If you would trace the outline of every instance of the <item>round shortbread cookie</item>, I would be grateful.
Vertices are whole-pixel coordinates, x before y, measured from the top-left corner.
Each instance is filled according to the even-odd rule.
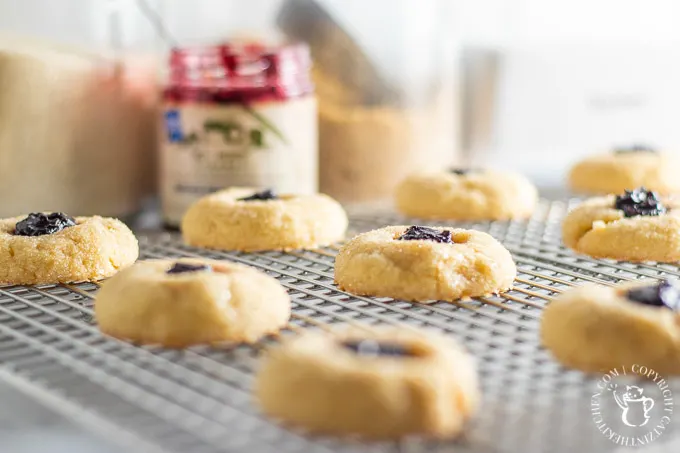
[[[399,211],[408,216],[426,219],[478,220],[496,220],[519,219],[530,217],[533,212],[538,200],[537,190],[530,181],[523,176],[515,173],[490,170],[453,170],[448,172],[428,173],[418,173],[408,177],[396,188],[395,199]]]
[[[324,194],[310,195],[282,195],[273,199],[266,198],[267,191],[258,193],[255,189],[245,188],[231,188],[207,196],[194,203],[184,216],[181,229],[185,242],[189,245],[213,249],[249,251],[307,249],[328,245],[343,239],[348,223],[347,215],[339,203]]]
[[[604,154],[600,154],[589,157],[575,164],[570,171],[568,176],[569,184],[572,190],[585,193],[602,194],[620,193],[627,189],[643,186],[663,194],[668,194],[680,191],[680,180],[677,176],[680,172],[680,160],[675,156],[663,153],[659,153],[645,147],[634,147]]]
[[[393,327],[370,329],[348,329],[335,332],[331,335],[309,332],[284,342],[282,346],[273,348],[265,357],[256,379],[255,394],[264,412],[284,422],[299,426],[312,432],[340,435],[357,435],[367,438],[387,439],[413,435],[447,438],[460,434],[477,407],[480,399],[475,365],[471,357],[452,340],[437,334]]]
[[[486,233],[465,229],[396,226],[391,226],[361,234],[353,238],[342,247],[335,260],[335,280],[340,289],[359,295],[367,295],[417,301],[443,300],[450,301],[462,298],[482,296],[510,289],[516,274],[516,267],[510,253],[496,240]]]
[[[662,197],[657,200],[664,206],[664,212],[649,211],[655,215],[628,215],[636,212],[627,213],[622,209],[617,209],[617,197],[609,195],[587,200],[571,210],[563,220],[562,233],[564,244],[577,252],[598,258],[608,258],[625,261],[642,261],[675,262],[680,260],[680,210],[677,203],[671,199]]]
[[[106,334],[122,339],[144,344],[158,344],[168,347],[180,348],[196,344],[227,341],[238,342],[253,342],[265,335],[276,332],[287,323],[291,312],[290,300],[284,288],[273,278],[252,268],[232,263],[207,260],[181,259],[177,261],[164,260],[142,261],[125,270],[103,283],[95,302],[95,314],[100,329]]]
[[[625,366],[643,365],[664,375],[680,373],[680,290],[677,285],[652,281],[626,283],[613,287],[589,284],[570,290],[556,297],[544,311],[541,324],[541,337],[543,345],[565,366],[588,372],[604,372]],[[664,305],[657,299],[660,293],[670,305]],[[631,299],[630,290],[639,299]]]
[[[121,269],[133,264],[139,255],[138,241],[126,225],[116,219],[97,217],[81,217],[71,218],[61,213],[35,214],[0,220],[0,284],[37,284],[64,283],[99,280],[113,275]],[[43,226],[54,227],[48,233],[29,227],[26,231],[27,235],[17,234],[17,224],[22,225],[33,219],[39,219]],[[59,226],[59,215],[68,222],[68,226]]]

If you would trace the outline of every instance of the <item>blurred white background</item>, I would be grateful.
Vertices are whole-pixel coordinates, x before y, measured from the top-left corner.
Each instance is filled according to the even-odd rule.
[[[507,46],[536,42],[555,42],[586,43],[594,41],[653,43],[671,43],[680,41],[680,29],[677,25],[680,14],[680,3],[674,0],[446,0],[456,9],[452,25],[456,29],[463,43],[482,44],[492,46]],[[154,39],[145,18],[140,17],[134,0],[61,0],[57,2],[42,0],[24,0],[20,2],[0,2],[0,28],[77,41],[86,35],[103,41],[106,35],[104,8],[119,5],[125,16],[125,37],[128,45]],[[217,36],[227,28],[263,29],[269,27],[271,18],[280,5],[281,0],[232,0],[148,0],[149,4],[164,11],[170,26],[180,38],[198,39]],[[428,0],[398,0],[387,2],[380,0],[324,0],[335,8],[344,4],[346,8],[361,8],[371,22],[388,5],[411,8],[415,15],[418,9],[427,7]]]
[[[466,65],[466,96],[461,98],[464,126],[461,139],[473,164],[511,166],[529,174],[543,186],[560,185],[565,168],[577,157],[618,144],[639,141],[671,150],[680,148],[680,129],[674,124],[680,99],[680,26],[680,2],[673,0],[451,0],[450,26],[457,37],[457,49]],[[120,43],[123,49],[157,53],[165,47],[137,6],[137,0],[24,0],[0,3],[0,30],[31,34],[104,49],[110,45],[108,8],[120,9]],[[174,39],[182,43],[214,40],[240,29],[259,31],[270,29],[281,0],[191,0],[147,0],[161,14]],[[389,44],[381,40],[381,27],[395,27],[407,17],[414,25],[402,44],[418,42],[419,30],[425,33],[429,25],[422,20],[435,1],[417,0],[324,0],[325,4],[359,33],[364,44],[389,65]]]

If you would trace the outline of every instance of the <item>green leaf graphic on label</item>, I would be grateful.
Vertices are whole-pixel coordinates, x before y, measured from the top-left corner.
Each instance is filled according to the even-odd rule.
[[[244,136],[244,132],[242,127],[240,124],[230,121],[224,122],[213,120],[207,120],[204,124],[204,130],[206,133],[211,132],[216,132],[222,134],[223,138],[226,143],[239,144],[243,142]]]
[[[225,143],[237,145],[249,144],[254,147],[262,148],[266,147],[264,130],[269,131],[280,139],[284,144],[288,144],[288,142],[280,130],[265,117],[248,106],[243,106],[246,112],[250,114],[259,124],[263,128],[245,130],[242,125],[233,121],[207,120],[204,122],[203,129],[205,133],[214,132],[221,134]]]
[[[250,131],[250,135],[251,143],[255,146],[260,147],[264,147],[263,135],[262,131],[261,131],[257,129],[253,129]]]
[[[252,116],[266,129],[270,131],[275,135],[285,144],[289,144],[287,140],[281,131],[265,117],[250,107],[244,104],[244,110]]]
[[[198,135],[194,132],[191,133],[182,139],[182,143],[185,144],[192,144],[198,141]]]

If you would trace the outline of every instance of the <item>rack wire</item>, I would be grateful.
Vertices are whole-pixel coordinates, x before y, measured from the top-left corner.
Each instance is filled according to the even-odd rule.
[[[445,451],[479,452],[612,451],[617,447],[596,430],[590,416],[590,401],[596,377],[561,368],[538,344],[538,327],[542,308],[556,295],[573,286],[588,282],[610,285],[620,281],[643,278],[680,277],[680,269],[675,265],[633,264],[577,256],[560,244],[560,223],[569,205],[569,201],[543,201],[532,218],[526,221],[459,223],[454,226],[488,231],[511,251],[519,269],[514,289],[506,294],[451,303],[441,302],[421,304],[389,299],[355,296],[338,290],[333,283],[333,262],[339,246],[306,251],[250,253],[207,251],[184,245],[176,234],[152,234],[141,237],[141,258],[198,257],[227,260],[253,266],[275,277],[286,287],[293,301],[293,314],[287,329],[254,345],[229,344],[174,350],[153,346],[136,346],[100,335],[92,311],[98,284],[90,283],[72,285],[0,286],[0,379],[122,447],[120,451],[203,453],[235,451],[307,452],[344,451],[360,452]],[[364,325],[385,324],[421,327],[437,330],[461,340],[478,361],[484,400],[480,411],[463,439],[453,442],[435,442],[418,439],[366,444],[357,441],[314,437],[278,425],[264,417],[252,402],[251,388],[261,350],[302,329],[319,329],[347,323]],[[424,224],[433,223],[403,218],[389,211],[352,214],[352,228],[355,233],[392,224]],[[655,451],[678,451],[679,415],[665,435],[654,444]],[[671,381],[671,389],[680,394],[680,381]]]

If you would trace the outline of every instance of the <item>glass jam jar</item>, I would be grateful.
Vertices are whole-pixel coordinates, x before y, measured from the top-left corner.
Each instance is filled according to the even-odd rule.
[[[173,49],[170,56],[168,81],[163,91],[163,113],[160,143],[160,176],[163,217],[167,226],[177,227],[189,205],[203,195],[231,186],[270,188],[282,193],[309,194],[318,190],[317,121],[316,101],[310,75],[311,58],[306,44],[289,43],[272,45],[259,42],[232,42],[209,47]]]

